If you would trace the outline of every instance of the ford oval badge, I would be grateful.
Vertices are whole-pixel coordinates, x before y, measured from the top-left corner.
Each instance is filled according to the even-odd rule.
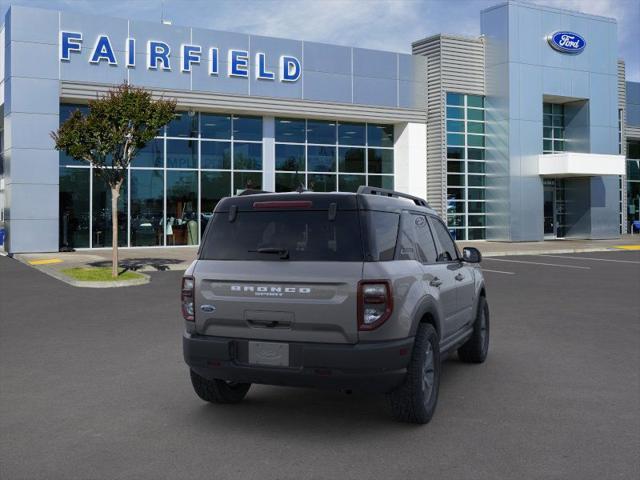
[[[200,307],[203,312],[205,312],[210,313],[215,311],[216,310],[215,306],[211,305],[203,305]]]
[[[586,42],[582,36],[573,32],[565,31],[558,31],[551,34],[547,37],[547,41],[552,48],[562,53],[573,54],[579,54],[586,48]]]

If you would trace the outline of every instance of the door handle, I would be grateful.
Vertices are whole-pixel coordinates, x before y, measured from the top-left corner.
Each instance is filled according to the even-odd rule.
[[[437,287],[439,287],[442,283],[442,282],[438,277],[434,277],[430,282],[430,286]]]
[[[454,278],[456,279],[454,280],[460,281],[464,280],[465,276],[460,273],[458,273]]]

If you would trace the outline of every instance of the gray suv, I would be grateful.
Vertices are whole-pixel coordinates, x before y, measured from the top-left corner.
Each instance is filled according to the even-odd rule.
[[[461,256],[446,227],[424,200],[389,190],[361,186],[357,193],[263,193],[226,198],[219,202],[203,236],[197,260],[188,268],[182,281],[181,302],[186,329],[183,338],[184,359],[189,366],[193,388],[199,397],[213,403],[239,403],[253,384],[319,387],[386,393],[394,418],[420,424],[429,422],[436,408],[443,357],[455,351],[463,362],[482,363],[487,356],[489,337],[489,312],[482,272],[478,266],[482,256],[476,248],[465,248]]]

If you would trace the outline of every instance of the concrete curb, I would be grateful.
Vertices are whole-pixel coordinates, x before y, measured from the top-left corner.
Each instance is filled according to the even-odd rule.
[[[481,252],[484,257],[513,256],[534,255],[561,254],[584,253],[602,252],[611,251],[625,251],[623,250],[611,247],[600,247],[598,248],[576,248],[562,249],[536,250],[519,250],[495,252]]]

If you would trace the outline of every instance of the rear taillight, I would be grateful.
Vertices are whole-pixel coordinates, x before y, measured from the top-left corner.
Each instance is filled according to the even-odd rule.
[[[390,317],[393,309],[391,286],[389,280],[368,280],[359,282],[358,287],[358,329],[366,331],[376,329]]]
[[[182,313],[185,320],[190,321],[195,321],[194,312],[194,286],[195,282],[193,277],[189,276],[182,277],[181,297]]]

